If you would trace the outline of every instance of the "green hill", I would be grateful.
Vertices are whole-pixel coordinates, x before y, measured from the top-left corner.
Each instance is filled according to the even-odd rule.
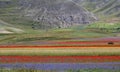
[[[77,3],[78,3],[82,6],[89,10],[90,11],[91,11],[98,14],[111,15],[119,17],[120,15],[120,0],[72,0],[75,1]]]

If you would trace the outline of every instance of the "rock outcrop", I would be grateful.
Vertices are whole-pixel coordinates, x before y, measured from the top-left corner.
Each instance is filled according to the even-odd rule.
[[[3,1],[5,0],[0,0],[0,8],[6,7],[12,4],[12,1],[8,0]]]
[[[38,27],[39,27],[39,26],[43,28],[64,28],[78,24],[88,24],[96,20],[97,19],[93,14],[82,7],[76,3],[70,0],[20,0],[19,3],[21,8],[20,8],[22,12],[20,12],[24,15],[23,16],[29,19],[33,20],[40,23],[38,24],[40,25],[32,25]]]

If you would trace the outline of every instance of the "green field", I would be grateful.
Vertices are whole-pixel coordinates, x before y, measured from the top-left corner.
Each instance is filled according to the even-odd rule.
[[[119,37],[120,34],[115,32],[110,32],[111,30],[106,31],[106,29],[100,30],[102,29],[97,28],[97,24],[93,25],[95,24],[91,25],[88,25],[88,27],[84,26],[78,26],[69,28],[59,29],[42,30],[35,30],[27,29],[23,31],[27,31],[23,33],[16,33],[4,34],[0,34],[0,44],[6,44],[13,43],[13,44],[21,42],[25,42],[38,41],[87,41],[91,40],[95,38],[110,37]],[[95,27],[96,27],[96,29],[92,28]],[[113,29],[112,31],[114,31]],[[118,29],[117,31],[119,31]]]
[[[91,24],[87,26],[87,28],[93,30],[101,32],[112,33],[119,33],[120,31],[120,23],[107,23],[101,22],[98,22]]]

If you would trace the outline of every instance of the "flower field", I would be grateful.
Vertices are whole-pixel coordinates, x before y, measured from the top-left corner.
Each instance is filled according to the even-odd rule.
[[[76,47],[72,46],[74,47],[67,46],[69,47],[65,46],[67,47],[63,46],[60,47],[56,46],[58,47],[51,46],[43,47],[45,46],[41,47],[43,46],[38,47],[40,46],[32,47],[30,49],[29,45],[27,48],[26,46],[22,48],[18,46],[18,48],[0,48],[0,56],[114,56],[118,55],[116,56],[120,55],[120,48],[118,46],[114,47],[110,46],[112,47],[107,46],[109,47],[78,47],[78,46]]]
[[[114,45],[108,45],[107,43],[109,42],[105,41],[104,42],[107,45],[96,45],[102,43],[100,44],[104,43],[102,41],[98,41],[98,43],[97,43],[94,41],[93,43],[89,42],[57,42],[55,43],[62,44],[68,44],[68,46],[63,46],[65,45],[58,46],[53,43],[53,45],[44,46],[29,46],[25,45],[25,46],[18,45],[2,46],[1,44],[0,49],[0,72],[37,72],[90,72],[88,71],[95,72],[119,72],[120,70],[120,49],[119,42],[116,41]],[[75,46],[69,46],[73,44],[79,44],[77,45]],[[82,46],[77,46],[80,44],[83,44]],[[87,46],[85,45],[84,44],[90,44]]]
[[[94,63],[109,62],[119,62],[120,60],[120,56],[0,56],[0,63],[92,63],[90,62]]]
[[[28,63],[20,64],[22,63],[10,64],[1,64],[0,67],[3,68],[3,67],[6,68],[23,69],[38,70],[56,70],[54,71],[58,70],[58,72],[64,70],[77,70],[88,69],[88,72],[91,68],[91,70],[94,69],[98,70],[96,69],[100,70],[98,69],[106,70],[104,69],[109,70],[115,71],[113,70],[120,71],[119,67],[120,63],[115,62],[117,63],[115,63],[61,63],[63,64],[59,63],[40,63],[42,64],[38,63],[37,64],[33,63]],[[34,72],[33,70],[32,72]],[[82,72],[84,72],[83,70]]]

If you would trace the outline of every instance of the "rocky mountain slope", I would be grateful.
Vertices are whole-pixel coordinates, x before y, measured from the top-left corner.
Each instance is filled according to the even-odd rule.
[[[73,25],[80,24],[88,24],[96,20],[96,17],[94,15],[83,8],[75,3],[69,0],[21,0],[20,3],[22,12],[24,17],[26,17],[35,21],[39,22],[40,24],[39,26],[43,28],[45,27],[50,28],[65,28]]]

